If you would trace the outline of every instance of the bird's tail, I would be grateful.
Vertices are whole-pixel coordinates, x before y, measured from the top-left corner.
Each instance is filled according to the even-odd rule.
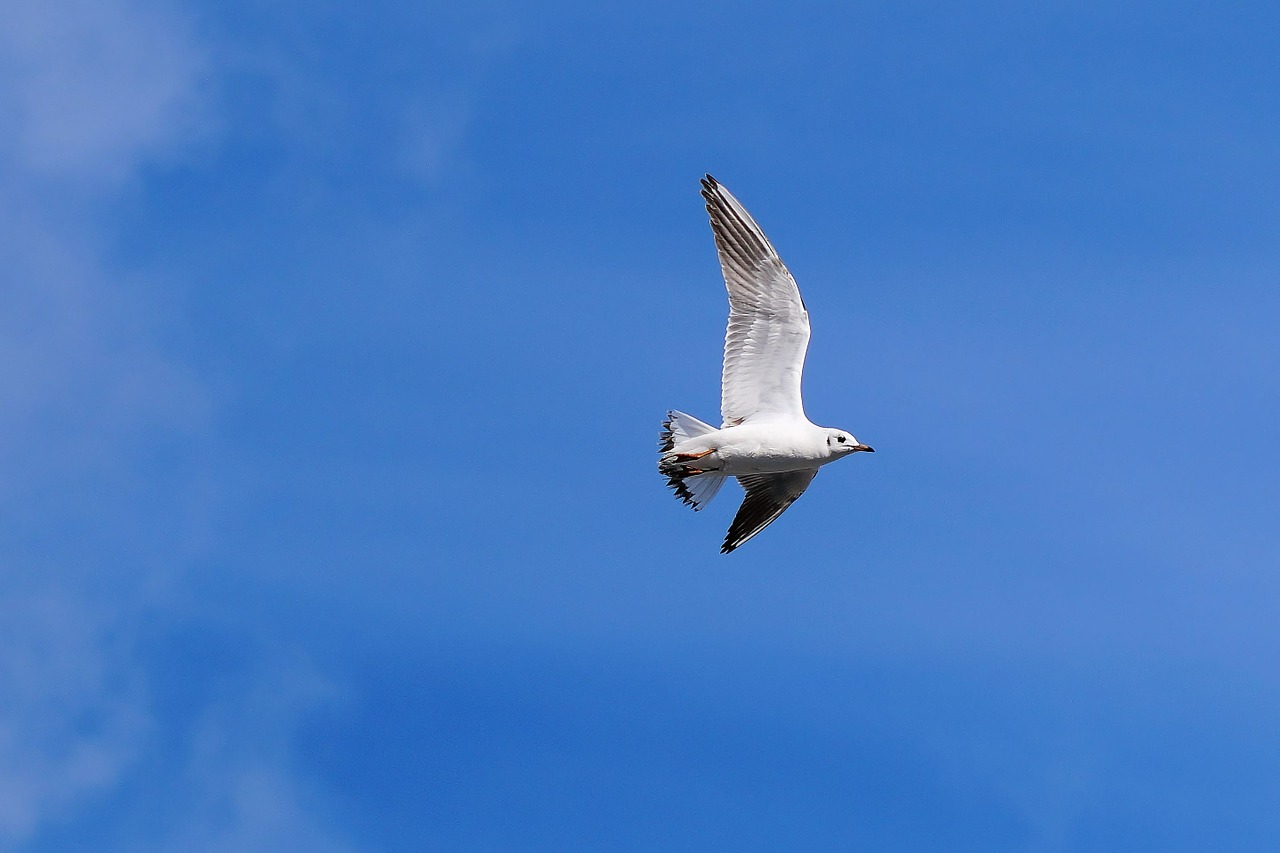
[[[660,451],[665,453],[672,450],[676,444],[695,437],[716,431],[716,428],[690,415],[673,410],[667,413],[660,436]]]
[[[668,412],[660,437],[660,451],[659,472],[668,478],[668,486],[673,489],[677,497],[696,511],[704,507],[718,492],[726,477],[716,472],[701,472],[678,454],[673,452],[675,446],[691,438],[717,431],[713,427],[688,414],[673,410]]]

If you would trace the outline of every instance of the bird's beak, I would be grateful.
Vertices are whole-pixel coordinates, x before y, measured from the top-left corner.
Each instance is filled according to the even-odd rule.
[[[875,452],[873,448],[866,445],[858,444],[852,446],[851,449],[852,452],[856,452],[860,451],[867,452]]]

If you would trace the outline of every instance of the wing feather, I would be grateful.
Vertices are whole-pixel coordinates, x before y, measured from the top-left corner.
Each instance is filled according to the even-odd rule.
[[[801,376],[810,333],[809,317],[796,283],[762,230],[742,205],[709,174],[701,182],[731,307],[726,336],[722,378],[722,416],[725,427],[753,421],[805,419],[801,395]]]
[[[747,475],[736,477],[747,493],[728,531],[720,553],[727,554],[755,536],[780,516],[807,488],[817,473],[817,468],[774,474]]]

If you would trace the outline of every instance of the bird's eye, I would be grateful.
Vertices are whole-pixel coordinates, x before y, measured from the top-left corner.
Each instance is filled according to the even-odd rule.
[[[845,442],[845,437],[843,436],[838,436],[837,438],[838,442],[843,443]]]

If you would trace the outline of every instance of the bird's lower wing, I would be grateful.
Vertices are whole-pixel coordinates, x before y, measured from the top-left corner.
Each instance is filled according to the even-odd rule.
[[[747,493],[730,527],[721,551],[727,554],[752,538],[774,521],[805,491],[818,472],[814,469],[773,474],[744,475],[736,477]]]

